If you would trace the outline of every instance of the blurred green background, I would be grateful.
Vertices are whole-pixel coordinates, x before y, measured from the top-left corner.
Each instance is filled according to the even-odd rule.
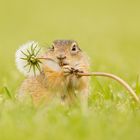
[[[57,1],[51,0],[0,0],[0,42],[1,40],[0,49],[0,83],[8,79],[9,82],[18,75],[14,63],[15,60],[14,55],[16,50],[21,44],[25,43],[30,40],[35,40],[40,42],[40,43],[49,45],[53,40],[58,39],[73,39],[77,41],[83,50],[87,52],[91,59],[92,70],[104,70],[110,72],[115,72],[123,76],[136,77],[140,72],[139,57],[140,49],[140,4],[139,0],[119,0],[115,1],[109,0],[97,0],[99,1],[91,0],[84,1],[78,0],[72,0],[68,1],[62,0]]]
[[[135,88],[137,83],[137,88],[140,91],[138,80],[136,83],[137,78],[140,73],[140,1],[138,0],[68,0],[0,0],[0,88],[6,85],[13,95],[24,77],[17,71],[15,64],[15,52],[18,47],[30,40],[35,40],[48,46],[54,39],[73,39],[77,41],[83,50],[89,55],[91,62],[91,71],[103,71],[110,72],[122,77]],[[96,95],[91,103],[91,107],[94,108],[92,114],[88,119],[88,121],[80,116],[78,111],[68,119],[65,115],[64,110],[54,110],[48,118],[43,118],[39,115],[44,111],[39,111],[35,113],[32,109],[24,107],[23,112],[26,115],[21,115],[20,107],[12,104],[3,104],[0,108],[3,113],[0,119],[1,123],[0,130],[3,135],[2,139],[17,139],[21,138],[26,139],[38,139],[40,138],[45,139],[46,132],[48,135],[48,139],[56,138],[64,139],[89,139],[94,138],[119,139],[140,139],[138,138],[140,127],[139,125],[140,121],[140,113],[138,111],[137,106],[129,106],[129,102],[119,105],[120,109],[117,110],[118,106],[118,102],[122,99],[121,103],[126,100],[120,96],[118,101],[116,103],[112,102],[111,97],[113,91],[116,95],[122,92],[122,88],[116,84],[114,84],[110,81],[100,78],[100,81],[92,80],[91,84],[95,94]],[[105,97],[102,101],[97,98],[102,98],[98,93],[107,93],[107,104]],[[53,130],[57,131],[56,136],[53,134]],[[121,132],[116,131],[121,127],[122,125]],[[97,134],[96,137],[92,131],[92,129]],[[65,131],[66,137],[62,136]],[[102,90],[100,83],[104,86]],[[135,112],[136,116],[133,116],[133,111]],[[9,106],[12,113],[9,113]],[[21,122],[17,122],[18,118]],[[103,136],[99,134],[103,132]],[[111,89],[108,89],[108,84]],[[37,134],[34,136],[34,131]],[[70,133],[67,132],[69,128]],[[19,133],[15,133],[19,130]],[[60,116],[59,112],[62,113]],[[117,136],[114,138],[113,135]],[[108,100],[110,101],[108,105]],[[47,123],[48,127],[45,125]],[[72,129],[74,125],[74,130]]]

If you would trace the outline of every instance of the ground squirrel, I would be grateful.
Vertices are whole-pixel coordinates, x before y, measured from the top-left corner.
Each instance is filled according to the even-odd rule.
[[[44,56],[53,60],[58,63],[61,68],[61,70],[57,72],[55,72],[49,71],[45,61],[43,62],[43,66],[42,71],[39,76],[33,77],[27,77],[27,79],[22,83],[19,94],[21,96],[28,94],[32,97],[34,103],[37,104],[44,100],[47,102],[51,101],[55,96],[59,97],[62,101],[67,103],[70,104],[76,100],[77,100],[77,96],[78,97],[83,105],[83,107],[87,106],[88,95],[89,91],[89,77],[76,76],[76,74],[74,73],[81,72],[88,72],[89,70],[89,60],[87,55],[81,50],[76,41],[70,40],[55,40],[52,45],[44,55]]]

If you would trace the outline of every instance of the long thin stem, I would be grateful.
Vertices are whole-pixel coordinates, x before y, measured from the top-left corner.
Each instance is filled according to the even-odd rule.
[[[45,57],[37,57],[37,59],[42,60],[40,59],[45,60],[50,60],[56,63],[53,59]]]
[[[94,72],[90,73],[78,73],[79,76],[101,76],[110,78],[118,82],[125,88],[126,88],[127,92],[128,90],[129,92],[133,97],[135,100],[135,101],[140,103],[140,99],[139,98],[136,94],[134,90],[129,86],[129,84],[119,77],[113,74],[102,72]]]
[[[115,75],[110,73],[100,72],[85,73],[80,73],[80,72],[76,74],[79,76],[101,76],[110,78],[118,82],[132,95],[135,100],[135,101],[140,103],[140,99],[139,98],[135,92],[129,85],[129,84],[119,77]],[[41,59],[54,61],[55,62],[53,59],[45,57],[39,57],[41,58],[37,58],[41,60]]]

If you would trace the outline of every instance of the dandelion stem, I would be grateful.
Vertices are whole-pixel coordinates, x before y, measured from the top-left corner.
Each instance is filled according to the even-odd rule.
[[[118,82],[132,95],[135,100],[135,101],[140,103],[140,99],[139,98],[135,92],[129,85],[129,84],[124,81],[124,80],[117,76],[113,74],[102,72],[94,72],[90,73],[78,73],[79,76],[101,76],[110,78]]]
[[[36,58],[41,60],[42,59],[46,60],[50,60],[54,62],[55,62],[53,59],[45,57],[38,57]]]

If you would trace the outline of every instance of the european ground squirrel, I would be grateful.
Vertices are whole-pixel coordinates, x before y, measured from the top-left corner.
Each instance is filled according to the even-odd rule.
[[[102,72],[89,72],[89,59],[87,55],[80,49],[76,41],[70,40],[58,40],[54,41],[50,49],[40,57],[36,55],[40,52],[38,50],[35,54],[34,50],[36,47],[36,43],[32,42],[22,48],[28,52],[29,56],[21,50],[19,49],[17,52],[17,61],[19,69],[20,70],[20,66],[21,65],[20,61],[21,59],[25,60],[26,63],[27,60],[27,64],[22,66],[24,67],[21,71],[25,72],[22,70],[25,69],[27,65],[28,67],[29,65],[29,71],[33,67],[34,75],[35,73],[35,64],[39,71],[37,76],[33,75],[28,76],[26,80],[22,83],[18,96],[21,100],[27,95],[31,96],[34,104],[37,105],[41,103],[42,102],[48,103],[52,101],[57,98],[61,101],[59,102],[66,104],[71,105],[74,103],[78,103],[77,100],[80,101],[81,105],[81,109],[85,112],[87,110],[88,106],[89,81],[89,76],[101,76],[110,78],[117,81],[118,82],[132,95],[136,102],[140,103],[140,99],[139,98],[133,89],[122,79],[114,74]],[[31,50],[33,54],[29,52],[28,47],[29,46],[31,46]],[[26,57],[20,57],[21,52]],[[42,63],[40,68],[39,64],[37,63]],[[33,48],[34,43],[35,47]],[[52,67],[52,63],[53,65],[53,70]],[[42,61],[39,60],[42,59]]]
[[[49,69],[44,59],[43,64],[43,65],[41,73],[37,76],[27,77],[27,79],[22,83],[19,94],[21,96],[28,94],[32,97],[34,104],[39,104],[43,99],[47,102],[51,101],[54,97],[59,97],[62,101],[62,102],[70,104],[76,100],[79,99],[84,107],[88,106],[87,105],[88,96],[89,90],[89,77],[79,76],[76,75],[76,73],[87,73],[89,70],[89,59],[87,55],[81,50],[76,41],[70,40],[58,40],[54,41],[51,47],[44,55],[44,56],[53,60],[58,63],[61,69],[61,70],[56,72],[49,70]]]

